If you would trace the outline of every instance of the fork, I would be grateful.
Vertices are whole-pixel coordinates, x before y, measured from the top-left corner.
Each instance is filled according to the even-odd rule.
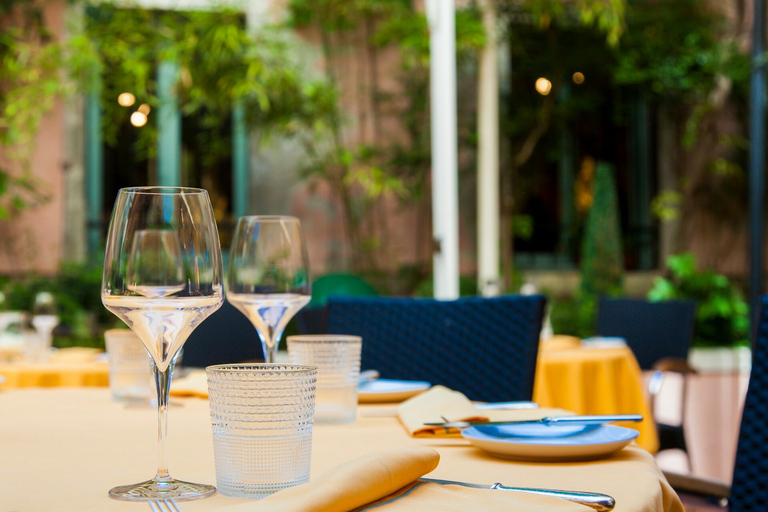
[[[182,511],[173,499],[161,499],[159,500],[150,500],[148,503],[153,512],[182,512]]]

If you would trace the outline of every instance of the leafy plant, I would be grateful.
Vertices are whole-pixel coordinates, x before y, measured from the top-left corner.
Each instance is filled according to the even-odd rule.
[[[657,277],[653,288],[648,294],[648,300],[693,299],[697,302],[695,331],[693,345],[701,347],[742,345],[748,343],[749,309],[739,289],[731,283],[727,277],[710,270],[698,270],[694,254],[682,253],[668,257],[667,267],[671,275],[667,278]]]

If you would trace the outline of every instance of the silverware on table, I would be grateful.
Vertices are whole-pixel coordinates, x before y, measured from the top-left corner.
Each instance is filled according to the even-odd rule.
[[[358,385],[366,384],[379,378],[381,376],[377,370],[366,370],[359,373],[358,381]]]
[[[512,401],[510,402],[496,402],[477,404],[475,405],[475,409],[482,410],[511,409],[535,409],[540,407],[538,403],[530,401]]]
[[[578,491],[572,491],[549,489],[530,488],[512,487],[504,486],[499,483],[488,485],[476,484],[458,481],[426,478],[420,478],[421,481],[437,483],[442,485],[451,484],[474,488],[489,489],[520,492],[555,497],[588,506],[599,512],[604,512],[611,511],[615,506],[615,499],[609,495],[598,493]]]
[[[162,499],[158,500],[150,500],[148,503],[153,512],[182,512],[181,508],[177,505],[173,499]]]
[[[550,426],[559,425],[593,425],[598,426],[607,423],[618,421],[633,421],[638,422],[642,420],[643,416],[639,414],[631,414],[629,415],[581,415],[549,417],[531,420],[503,421],[459,421],[447,422],[425,423],[426,426],[436,426],[448,428],[465,428],[475,426],[494,426],[524,424],[542,424]]]

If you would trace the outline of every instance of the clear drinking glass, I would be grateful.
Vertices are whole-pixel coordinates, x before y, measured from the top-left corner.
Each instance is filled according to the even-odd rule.
[[[261,340],[265,362],[274,364],[280,339],[288,321],[312,298],[307,250],[299,219],[287,216],[245,216],[238,220],[230,252],[226,283],[226,299],[243,313],[254,325]]]
[[[136,333],[152,359],[152,368],[157,394],[158,420],[158,469],[155,477],[145,482],[112,488],[108,494],[115,499],[144,501],[167,498],[188,500],[206,497],[216,493],[215,486],[184,482],[173,479],[168,472],[166,444],[168,399],[173,369],[180,350],[190,333],[208,316],[220,307],[223,299],[221,251],[217,228],[207,191],[201,189],[172,187],[139,187],[120,190],[112,213],[106,247],[102,286],[102,301],[105,307],[121,319]]]

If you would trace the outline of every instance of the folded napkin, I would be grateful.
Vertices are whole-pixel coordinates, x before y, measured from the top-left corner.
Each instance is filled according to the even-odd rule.
[[[205,370],[192,370],[186,375],[177,379],[173,379],[171,384],[170,395],[178,397],[191,397],[208,398],[207,374]]]
[[[224,509],[228,511],[291,512],[348,512],[388,496],[435,469],[439,461],[439,454],[435,450],[428,448],[408,448],[369,454],[344,463],[305,484],[283,490],[259,501],[240,504]]]
[[[429,423],[448,421],[502,421],[533,420],[551,416],[569,415],[573,413],[561,409],[547,408],[511,410],[477,410],[472,402],[463,394],[438,385],[424,392],[401,403],[397,409],[399,419],[408,432],[414,437],[459,436],[461,432],[457,429],[451,428],[424,426]]]

